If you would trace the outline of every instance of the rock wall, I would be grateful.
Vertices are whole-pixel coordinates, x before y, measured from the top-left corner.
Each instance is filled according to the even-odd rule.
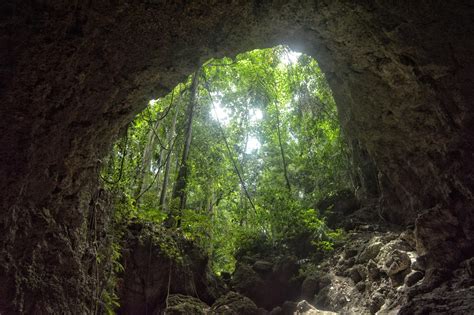
[[[384,184],[380,186],[386,199],[401,202],[399,206],[384,209],[403,224],[416,224],[417,249],[433,268],[449,268],[470,252],[474,232],[473,197],[473,93],[474,9],[470,0],[425,2],[405,1],[390,2],[368,1],[358,4],[351,1],[205,1],[115,0],[93,1],[4,0],[0,4],[0,152],[0,235],[0,282],[0,313],[24,312],[61,313],[66,309],[74,313],[91,313],[94,307],[89,299],[92,288],[87,263],[90,205],[97,190],[97,176],[102,157],[121,130],[151,99],[163,95],[210,57],[232,56],[243,51],[285,43],[318,59],[332,87],[345,133],[360,142],[375,162]]]

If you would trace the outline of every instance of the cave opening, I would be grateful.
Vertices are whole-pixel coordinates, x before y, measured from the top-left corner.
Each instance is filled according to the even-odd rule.
[[[354,218],[349,216],[369,200],[377,208],[377,199],[362,196],[358,171],[352,165],[350,148],[342,133],[332,92],[323,73],[313,58],[282,45],[271,48],[254,50],[237,55],[233,58],[210,59],[164,97],[149,101],[149,105],[128,126],[103,163],[101,175],[104,185],[112,194],[115,224],[125,230],[141,228],[139,235],[160,254],[149,254],[148,267],[141,266],[131,259],[141,246],[127,244],[130,233],[122,234],[112,247],[126,247],[118,252],[132,252],[116,262],[125,266],[121,276],[125,290],[117,292],[122,313],[141,313],[148,304],[163,306],[164,296],[157,292],[165,280],[178,283],[168,289],[170,295],[184,293],[212,302],[201,282],[199,292],[189,292],[178,286],[181,280],[170,268],[167,276],[153,277],[147,269],[156,269],[169,259],[171,265],[180,265],[179,260],[190,260],[189,264],[198,264],[181,243],[185,240],[209,259],[207,274],[221,281],[226,277],[229,288],[245,265],[266,264],[267,269],[286,259],[300,261],[300,267],[291,266],[288,276],[302,278],[296,271],[300,270],[307,277],[313,277],[312,268],[320,263],[323,256],[344,244],[346,236],[342,228],[354,229]],[[270,311],[287,300],[300,298],[296,284],[286,279],[268,284],[268,299],[246,292],[256,303]],[[132,301],[131,297],[142,291],[142,299],[147,289],[135,287],[127,274],[137,275],[152,293],[145,302]],[[147,238],[148,229],[161,231],[157,234],[163,239],[178,238],[175,242],[154,242]],[[280,270],[271,277],[278,277]]]
[[[208,253],[215,273],[232,272],[235,267],[235,252],[244,240],[263,237],[263,241],[288,247],[288,238],[306,237],[306,256],[312,244],[316,244],[313,249],[332,248],[332,238],[342,233],[328,228],[321,212],[328,209],[317,209],[317,204],[344,191],[357,203],[353,181],[349,149],[340,129],[334,100],[329,86],[316,61],[308,56],[291,50],[286,45],[239,54],[235,58],[211,59],[163,98],[150,101],[149,106],[130,123],[124,136],[117,143],[105,161],[101,177],[109,190],[115,191],[117,215],[121,220],[142,219],[160,225],[172,219],[174,228],[179,227],[185,237],[203,245]],[[335,230],[340,223],[332,218],[330,225]],[[180,225],[174,217],[179,217]]]

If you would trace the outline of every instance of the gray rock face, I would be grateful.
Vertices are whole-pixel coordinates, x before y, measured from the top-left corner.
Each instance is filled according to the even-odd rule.
[[[383,245],[383,243],[378,241],[375,241],[367,246],[359,255],[356,260],[360,263],[365,263],[369,261],[370,259],[374,259],[379,253]]]

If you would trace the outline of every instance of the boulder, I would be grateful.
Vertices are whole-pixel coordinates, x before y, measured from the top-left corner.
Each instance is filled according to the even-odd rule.
[[[232,289],[248,297],[254,301],[257,306],[270,310],[276,305],[281,305],[284,301],[297,299],[299,295],[303,278],[298,276],[299,266],[296,258],[288,256],[284,256],[273,263],[262,260],[258,260],[252,264],[251,268],[249,264],[241,263],[237,265],[231,281],[231,285]]]
[[[396,251],[391,252],[390,257],[384,264],[387,269],[386,269],[388,276],[392,276],[410,268],[411,264],[411,262],[410,258],[407,253],[399,250],[394,250]]]
[[[367,262],[371,259],[373,259],[378,256],[380,251],[383,246],[383,243],[379,241],[375,241],[370,243],[361,251],[357,258],[357,262],[359,263],[363,263]]]
[[[168,306],[165,311],[166,314],[171,315],[186,315],[188,314],[205,315],[209,309],[209,306],[200,300],[194,297],[180,294],[173,294],[168,297]]]
[[[253,301],[246,297],[238,293],[232,291],[219,298],[211,307],[210,314],[215,315],[238,315],[243,314],[254,315],[258,315],[259,312],[257,307]]]

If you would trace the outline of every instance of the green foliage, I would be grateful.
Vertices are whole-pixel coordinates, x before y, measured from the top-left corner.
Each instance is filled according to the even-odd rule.
[[[173,222],[179,233],[207,250],[215,272],[232,271],[235,262],[234,253],[254,250],[265,250],[304,235],[309,235],[316,250],[331,250],[334,242],[341,239],[341,231],[331,231],[313,208],[318,200],[348,186],[349,182],[347,156],[344,140],[340,132],[336,108],[330,89],[316,61],[308,56],[295,54],[286,47],[280,46],[269,49],[256,50],[241,54],[232,59],[228,58],[210,60],[201,69],[192,129],[192,139],[187,167],[186,206],[182,210],[171,197],[180,164],[182,148],[185,144],[184,127],[187,120],[185,108],[191,98],[191,77],[165,97],[155,100],[130,124],[104,164],[102,175],[109,188],[117,192],[116,216],[126,221],[135,218],[153,222],[158,225]],[[173,258],[181,255],[174,242],[165,237],[160,246]],[[165,178],[164,166],[168,158],[171,163],[169,179],[170,185],[163,185]],[[173,133],[173,117],[176,112],[177,133]],[[161,193],[167,197],[164,204],[159,202]]]

